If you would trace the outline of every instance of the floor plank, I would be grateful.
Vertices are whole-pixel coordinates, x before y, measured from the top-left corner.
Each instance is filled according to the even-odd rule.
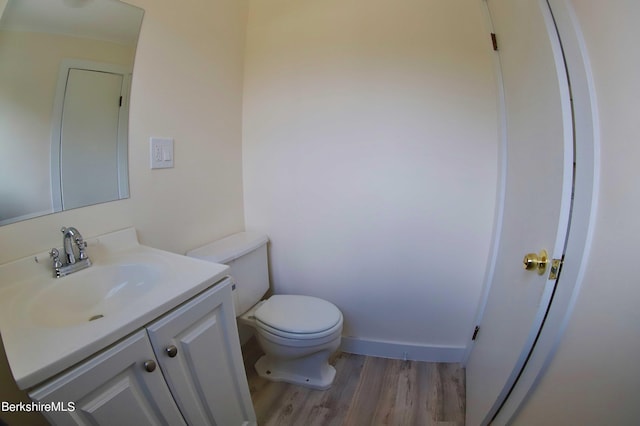
[[[465,407],[465,396],[464,369],[458,364],[441,364],[378,358],[346,353],[337,353],[329,360],[338,372],[331,388],[325,391],[314,390],[295,385],[269,381],[258,376],[253,365],[263,353],[254,338],[242,347],[251,395],[259,425],[285,426],[290,425],[319,426],[359,426],[384,425],[401,426],[408,425],[459,426],[464,425]]]
[[[421,387],[417,385],[418,381],[418,362],[402,361],[399,370],[396,397],[394,403],[395,409],[391,424],[400,425],[427,424],[426,416],[421,416],[419,412],[422,408],[426,415],[426,402],[421,404],[422,398],[427,399],[421,391]]]

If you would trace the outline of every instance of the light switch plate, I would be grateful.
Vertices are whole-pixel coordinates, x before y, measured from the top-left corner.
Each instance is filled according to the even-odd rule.
[[[174,167],[174,140],[171,138],[166,138],[150,137],[150,165],[151,169],[166,168],[170,168]]]

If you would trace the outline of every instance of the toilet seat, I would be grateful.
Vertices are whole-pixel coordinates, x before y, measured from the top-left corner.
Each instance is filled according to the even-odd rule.
[[[256,325],[260,330],[285,339],[300,340],[305,340],[320,339],[341,331],[342,325],[342,320],[329,329],[320,332],[314,333],[291,333],[276,329],[265,324],[259,321],[256,321]]]
[[[342,327],[342,314],[336,306],[325,300],[310,296],[292,295],[274,295],[258,306],[253,315],[259,328],[269,333],[283,338],[294,339],[316,339],[328,336],[334,333]]]

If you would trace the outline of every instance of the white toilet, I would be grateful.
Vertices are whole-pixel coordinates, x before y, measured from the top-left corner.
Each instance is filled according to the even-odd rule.
[[[298,295],[274,295],[265,300],[260,300],[269,289],[269,282],[267,258],[267,246],[268,238],[263,234],[252,232],[241,232],[188,252],[188,256],[214,262],[230,265],[230,275],[235,279],[234,302],[237,316],[240,324],[245,324],[254,329],[258,341],[265,353],[255,364],[256,370],[260,376],[270,380],[288,382],[316,389],[326,389],[330,387],[335,377],[335,368],[328,364],[328,358],[340,345],[343,317],[339,309],[332,303],[315,297]]]

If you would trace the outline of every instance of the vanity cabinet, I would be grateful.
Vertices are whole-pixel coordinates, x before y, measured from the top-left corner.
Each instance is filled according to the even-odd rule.
[[[144,362],[154,361],[154,353],[145,331],[141,330],[102,353],[30,393],[30,397],[35,401],[45,403],[61,403],[66,406],[69,402],[75,402],[75,411],[53,411],[41,413],[54,425],[87,425],[91,424],[106,425],[186,425],[159,368],[149,372],[145,370]]]
[[[151,324],[147,329],[150,340],[166,381],[188,425],[240,425],[246,422],[255,424],[256,420],[243,364],[232,297],[232,286],[228,283],[219,291],[210,291],[190,301]]]
[[[243,365],[233,305],[230,279],[207,290],[108,349],[30,392],[30,397],[37,402],[75,402],[75,411],[42,413],[55,425],[83,425],[87,424],[110,425],[255,425],[256,421]]]

